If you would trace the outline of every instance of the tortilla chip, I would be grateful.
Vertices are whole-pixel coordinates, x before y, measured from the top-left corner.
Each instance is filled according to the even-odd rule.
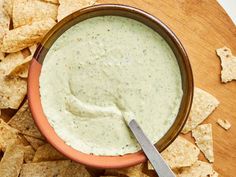
[[[0,176],[3,177],[16,177],[19,175],[22,164],[23,164],[24,152],[22,149],[22,147],[16,144],[10,144],[6,149],[6,150],[2,159],[0,163]]]
[[[45,141],[39,139],[26,135],[24,135],[25,138],[28,142],[33,148],[35,150],[36,150],[41,146],[45,144]]]
[[[63,160],[59,161],[51,161],[47,162],[31,163],[23,164],[21,172],[20,177],[48,177],[59,176],[60,173],[61,175],[62,170],[68,167],[70,164],[71,163],[70,160]]]
[[[24,152],[24,160],[26,163],[31,162],[35,154],[35,152],[33,148],[29,145],[27,146],[22,146],[22,148]]]
[[[10,53],[19,51],[27,47],[31,46],[36,43],[41,41],[41,40],[44,36],[56,23],[53,19],[49,18],[49,19],[42,20],[40,21],[34,22],[30,25],[21,26],[21,27],[11,30],[7,32],[3,39],[2,50],[2,52],[5,52]]]
[[[202,151],[205,156],[209,161],[210,162],[214,162],[213,144],[212,131],[212,125],[210,124],[204,124],[199,126],[193,130],[192,131],[192,135],[194,138],[197,145],[201,151]]]
[[[105,175],[113,175],[115,176],[124,175],[128,177],[148,177],[148,175],[146,175],[146,174],[142,172],[143,166],[143,164],[141,164],[127,168],[123,169],[109,169],[105,170]]]
[[[215,97],[203,90],[199,88],[195,88],[194,93],[193,102],[189,117],[182,131],[182,133],[187,133],[196,127],[208,117],[216,108],[219,104],[219,102]]]
[[[217,121],[218,125],[219,125],[226,130],[230,129],[231,125],[229,121],[227,120],[218,119]]]
[[[57,16],[57,12],[58,6],[54,4],[37,0],[17,0],[13,5],[13,24],[14,28],[16,28],[22,26],[31,24],[34,22],[46,19],[47,18],[51,18],[55,20],[56,20]]]
[[[62,169],[62,171],[60,175],[62,177],[91,177],[90,173],[86,170],[85,166],[82,165],[74,162],[71,162],[67,168]]]
[[[40,146],[36,151],[35,155],[33,159],[33,162],[50,161],[57,160],[63,160],[67,158],[60,153],[54,148],[49,144],[45,144],[45,145]]]
[[[23,54],[20,52],[15,52],[17,53],[12,53],[6,56],[2,61],[1,63],[0,61],[0,72],[5,76],[10,75],[8,74],[12,72],[12,70],[13,70],[20,65],[22,64],[20,63],[24,63],[25,60]]]
[[[9,30],[10,24],[10,18],[8,14],[6,12],[3,7],[4,3],[4,1],[2,0],[0,0],[0,28],[1,28],[5,30]]]
[[[232,80],[236,80],[236,56],[233,56],[230,49],[226,47],[224,47],[216,50],[218,56],[220,57],[222,69],[221,72],[221,78],[222,82],[226,83],[232,81]]]
[[[7,123],[5,123],[1,118],[0,121],[0,146],[2,151],[5,151],[8,145],[14,142],[18,144],[22,144],[21,138],[20,137],[18,133],[19,133],[19,131],[7,125]]]
[[[23,135],[28,135],[37,138],[44,139],[34,123],[31,113],[28,106],[28,102],[27,100],[24,104],[18,111],[10,120],[7,124],[14,128],[20,131]]]
[[[3,78],[0,72],[0,86],[1,84],[0,91],[0,109],[5,109],[9,108],[14,109],[18,109],[21,103],[26,95],[27,91],[27,81],[23,79],[19,78],[7,79]]]
[[[214,169],[213,171],[212,165],[206,162],[200,161],[198,161],[191,166],[192,167],[187,167],[180,169],[178,173],[177,172],[176,177],[213,177],[213,175],[216,175]]]
[[[180,136],[178,136],[174,142],[170,145],[161,153],[163,158],[164,158],[167,163],[172,169],[176,168],[185,167],[191,166],[193,164],[198,160],[198,156],[200,152],[200,150],[193,144],[184,138]],[[150,170],[154,170],[154,169],[149,161],[148,164],[148,169]]]
[[[94,5],[96,1],[97,0],[59,0],[60,6],[59,4],[58,13],[57,20],[59,21],[61,20],[68,15],[69,15],[74,12],[88,6]]]
[[[3,0],[3,2],[2,6],[6,14],[10,17],[12,17],[12,13],[13,5],[14,0]]]

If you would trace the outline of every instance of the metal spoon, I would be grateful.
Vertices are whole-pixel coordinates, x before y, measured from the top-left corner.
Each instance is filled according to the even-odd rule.
[[[123,112],[123,116],[127,125],[130,129],[136,138],[138,142],[143,150],[145,154],[151,163],[159,177],[175,177],[175,175],[170,168],[166,163],[159,152],[157,150],[155,147],[147,137],[144,133],[143,131],[136,121],[134,115],[129,113],[130,112]]]

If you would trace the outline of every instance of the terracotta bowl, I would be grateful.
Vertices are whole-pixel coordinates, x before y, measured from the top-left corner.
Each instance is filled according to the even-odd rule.
[[[186,122],[191,106],[193,94],[193,79],[192,72],[188,57],[181,43],[172,31],[158,19],[147,13],[139,9],[123,5],[106,4],[89,7],[82,9],[68,16],[54,26],[47,34],[39,45],[35,53],[30,67],[28,81],[28,96],[29,104],[34,120],[40,131],[45,137],[50,144],[67,157],[77,162],[96,168],[121,168],[131,166],[145,161],[146,157],[142,151],[121,156],[101,156],[91,155],[80,152],[65,144],[63,140],[58,136],[50,125],[43,111],[40,98],[39,85],[39,78],[44,58],[54,41],[64,32],[72,26],[86,19],[98,16],[111,15],[122,16],[134,19],[147,25],[161,35],[168,43],[172,49],[177,59],[181,71],[182,81],[183,96],[179,112],[173,124],[168,131],[156,144],[156,146],[159,151],[163,151],[178,135]]]

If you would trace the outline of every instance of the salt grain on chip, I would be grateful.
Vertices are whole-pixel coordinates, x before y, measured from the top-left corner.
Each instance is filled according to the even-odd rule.
[[[216,108],[219,104],[219,102],[214,96],[207,92],[199,88],[195,88],[194,90],[194,94],[192,106],[188,119],[182,131],[182,133],[187,133],[193,129],[207,118]]]
[[[227,120],[218,119],[217,121],[218,125],[219,125],[226,130],[230,129],[231,125],[229,121]]]
[[[209,161],[210,162],[214,162],[213,144],[212,131],[212,125],[210,124],[204,124],[199,126],[193,130],[192,131],[192,135],[194,138],[197,145],[201,151],[202,151],[205,156]]]
[[[220,57],[222,69],[221,72],[221,78],[222,82],[226,83],[232,81],[232,80],[236,80],[236,56],[233,56],[231,50],[229,48],[225,47],[224,47],[216,50],[218,56]]]
[[[5,152],[3,157],[0,163],[0,176],[3,177],[17,177],[19,174],[21,169],[22,163],[23,165],[24,152],[21,146],[18,145],[13,143],[13,144],[8,145]]]
[[[13,5],[13,24],[14,28],[16,28],[20,26],[32,24],[34,22],[46,19],[47,18],[51,18],[55,20],[56,20],[57,16],[57,12],[58,6],[54,4],[38,0],[17,0]]]
[[[41,41],[44,36],[56,23],[53,19],[49,18],[49,19],[42,20],[40,21],[34,22],[30,25],[21,26],[21,27],[11,30],[7,32],[3,39],[2,50],[2,52],[13,53],[11,52],[16,52],[33,45],[34,44]]]

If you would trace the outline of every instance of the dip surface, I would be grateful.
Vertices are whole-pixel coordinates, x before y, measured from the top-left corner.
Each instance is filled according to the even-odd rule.
[[[138,151],[140,148],[137,142],[128,128],[118,109],[120,105],[124,109],[133,112],[138,122],[148,137],[155,143],[166,133],[174,121],[178,113],[182,97],[182,82],[179,67],[175,56],[166,41],[158,34],[150,28],[139,22],[128,18],[115,16],[104,16],[102,17],[95,17],[81,22],[70,28],[57,39],[50,49],[45,58],[40,77],[40,88],[41,100],[44,112],[50,124],[65,143],[78,150],[85,153],[100,155],[121,155]]]

